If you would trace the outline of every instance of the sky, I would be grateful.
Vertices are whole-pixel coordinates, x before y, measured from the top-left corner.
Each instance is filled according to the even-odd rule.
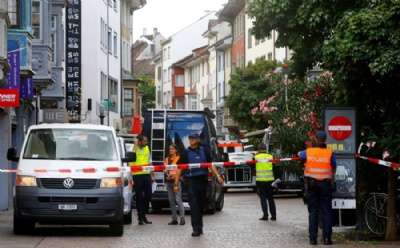
[[[228,0],[147,0],[147,4],[141,9],[134,12],[133,17],[133,43],[143,34],[143,29],[147,28],[147,34],[152,34],[154,28],[157,28],[158,32],[167,38],[178,32],[198,20],[206,14],[205,10],[218,11],[222,8],[222,5],[228,3]]]

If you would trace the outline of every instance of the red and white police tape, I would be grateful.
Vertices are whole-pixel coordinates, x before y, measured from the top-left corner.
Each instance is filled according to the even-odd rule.
[[[360,158],[377,164],[393,168],[393,169],[400,170],[400,164],[398,163],[391,162],[375,158],[373,158],[362,156],[361,155],[357,153],[355,156],[356,158]]]
[[[202,168],[206,168],[214,166],[221,167],[226,167],[238,165],[246,165],[255,164],[257,160],[250,160],[243,162],[222,162],[200,163],[183,164],[161,165],[153,165],[155,166],[142,165],[127,167],[107,167],[102,169],[96,168],[85,168],[73,170],[71,169],[55,169],[51,170],[45,169],[23,170],[4,170],[0,169],[0,173],[16,173],[20,172],[43,173],[95,173],[99,171],[108,172],[128,172],[151,171],[160,171],[172,169],[183,169]],[[267,159],[263,159],[263,162],[270,162],[275,163],[287,161],[297,161],[301,159],[298,157],[294,157],[292,158],[283,158]]]

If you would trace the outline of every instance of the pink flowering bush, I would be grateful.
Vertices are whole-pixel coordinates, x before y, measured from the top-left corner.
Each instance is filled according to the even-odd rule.
[[[311,142],[315,136],[316,131],[322,128],[322,118],[323,104],[333,104],[333,90],[334,86],[331,72],[326,71],[320,75],[317,79],[310,81],[304,81],[296,79],[288,79],[281,71],[276,69],[272,73],[268,72],[264,77],[267,86],[265,99],[260,99],[259,104],[250,110],[252,117],[255,122],[266,123],[271,127],[278,143],[282,145],[282,149],[286,151],[286,153],[293,154],[307,146],[311,146]],[[261,130],[266,127],[260,127]]]

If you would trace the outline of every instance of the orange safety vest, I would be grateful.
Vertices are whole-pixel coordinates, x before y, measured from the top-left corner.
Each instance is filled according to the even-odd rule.
[[[172,177],[174,177],[176,175],[176,171],[178,170],[174,169],[168,169],[170,170],[166,170],[168,174]],[[176,156],[174,160],[170,163],[172,164],[176,164],[180,157],[181,156]],[[165,164],[168,165],[168,158],[169,157],[165,158]]]
[[[311,177],[317,180],[330,179],[332,179],[332,175],[331,158],[333,153],[331,150],[324,148],[310,148],[306,150],[306,161],[305,166],[304,175],[308,177]]]

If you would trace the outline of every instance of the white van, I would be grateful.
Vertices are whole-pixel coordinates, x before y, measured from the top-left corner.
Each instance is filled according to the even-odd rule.
[[[131,199],[126,196],[131,196],[132,186],[132,180],[128,163],[136,160],[135,154],[124,150],[123,139],[118,138],[113,128],[101,125],[85,124],[41,124],[30,127],[23,144],[21,153],[18,157],[16,148],[9,148],[7,156],[8,160],[18,162],[14,191],[14,218],[13,222],[15,234],[28,234],[32,232],[36,222],[47,224],[84,224],[109,225],[113,235],[122,237],[124,223],[132,223],[131,206]]]

